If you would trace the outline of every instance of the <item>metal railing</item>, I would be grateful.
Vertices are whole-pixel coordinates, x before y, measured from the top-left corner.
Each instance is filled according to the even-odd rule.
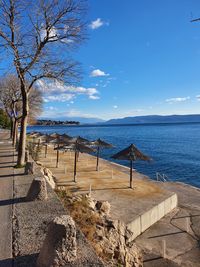
[[[168,176],[164,174],[160,174],[159,172],[156,172],[156,179],[157,181],[168,182],[169,180]]]

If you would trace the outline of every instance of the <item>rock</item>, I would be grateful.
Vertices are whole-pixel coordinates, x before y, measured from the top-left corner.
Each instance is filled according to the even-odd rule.
[[[34,172],[34,166],[35,168],[34,163],[35,162],[26,162],[24,173],[26,175],[33,174]]]
[[[47,168],[42,168],[41,171],[43,174],[45,178],[51,187],[52,189],[56,189],[56,186],[55,179],[51,171]]]
[[[42,247],[37,261],[37,267],[60,267],[65,266],[70,263],[75,261],[77,257],[76,229],[75,224],[72,218],[67,215],[63,215],[63,216],[55,218],[52,223],[48,226],[47,234]]]
[[[96,204],[96,209],[102,213],[106,214],[104,215],[109,215],[110,211],[110,207],[111,207],[109,202],[107,201],[97,201]]]
[[[132,246],[131,247],[127,249],[124,263],[126,267],[133,267],[131,266],[138,267],[142,267],[143,265],[143,259],[142,254],[138,247],[134,244],[136,243],[132,243]]]
[[[39,161],[36,161],[36,164],[40,166],[43,166],[43,163]]]
[[[94,211],[96,206],[96,203],[97,201],[89,196],[90,195],[86,195],[88,203],[88,207]]]
[[[126,224],[119,220],[113,220],[106,218],[104,220],[105,222],[103,227],[96,227],[96,233],[98,240],[99,247],[99,251],[102,251],[102,254],[111,260],[114,266],[120,263],[122,266],[129,267],[137,267],[142,266],[142,255],[139,250],[133,242],[127,242],[128,238],[133,234],[127,228]],[[99,202],[96,207],[102,209]]]
[[[34,178],[31,185],[26,198],[28,200],[26,201],[42,200],[46,200],[47,198],[47,194],[46,179],[45,181],[44,177],[37,177],[39,178]]]
[[[101,226],[97,225],[96,230],[96,234],[100,240],[101,239],[103,238],[104,235],[105,237],[105,230],[103,226]]]

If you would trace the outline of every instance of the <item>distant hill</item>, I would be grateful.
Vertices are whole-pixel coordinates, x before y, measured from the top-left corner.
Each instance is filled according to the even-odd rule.
[[[128,117],[116,119],[113,119],[106,121],[106,124],[138,124],[157,123],[179,123],[196,122],[200,122],[200,115],[198,114],[195,114],[191,115],[169,115],[165,116],[159,115],[138,116],[132,117]]]

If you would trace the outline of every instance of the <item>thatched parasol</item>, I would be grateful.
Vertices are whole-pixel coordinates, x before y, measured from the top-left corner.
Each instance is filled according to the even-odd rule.
[[[66,151],[66,148],[64,146],[60,146],[58,143],[58,146],[55,148],[53,149],[57,151],[56,160],[56,169],[58,167],[59,161],[59,152],[62,151]]]
[[[56,133],[51,133],[50,135],[51,137],[58,138],[60,135],[59,134],[55,132]]]
[[[119,152],[112,156],[111,158],[121,160],[129,160],[130,162],[130,188],[132,188],[132,175],[133,165],[133,161],[139,160],[150,161],[151,159],[151,158],[145,155],[140,151],[138,150],[134,144],[131,144],[130,146]]]
[[[97,149],[97,153],[96,160],[97,158],[96,165],[96,171],[98,171],[99,165],[99,161],[100,149],[103,148],[112,148],[113,146],[113,145],[108,143],[104,141],[99,138],[99,139],[96,140],[91,142],[91,145],[96,147]]]
[[[74,165],[74,182],[76,182],[77,165],[77,160],[78,154],[79,152],[84,153],[91,153],[95,151],[95,150],[90,147],[89,147],[84,144],[78,143],[78,141],[74,142],[76,143],[69,143],[60,147],[61,148],[58,148],[63,150],[63,149],[67,150],[69,149],[74,151],[75,152]]]
[[[84,144],[88,144],[91,142],[89,140],[84,138],[80,136],[76,137],[71,138],[71,140],[69,140],[69,143],[76,144],[74,143]]]
[[[55,138],[47,134],[45,134],[42,138],[42,143],[41,143],[44,147],[45,145],[45,159],[47,155],[48,146],[51,142],[51,140],[52,142]]]

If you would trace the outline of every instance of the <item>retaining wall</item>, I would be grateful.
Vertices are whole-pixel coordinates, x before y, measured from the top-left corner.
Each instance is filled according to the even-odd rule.
[[[131,222],[127,224],[127,228],[132,232],[134,233],[131,239],[133,240],[134,239],[155,223],[158,221],[168,213],[178,206],[178,201],[177,194],[174,193],[173,195],[156,205],[154,207],[140,215],[135,219]]]

